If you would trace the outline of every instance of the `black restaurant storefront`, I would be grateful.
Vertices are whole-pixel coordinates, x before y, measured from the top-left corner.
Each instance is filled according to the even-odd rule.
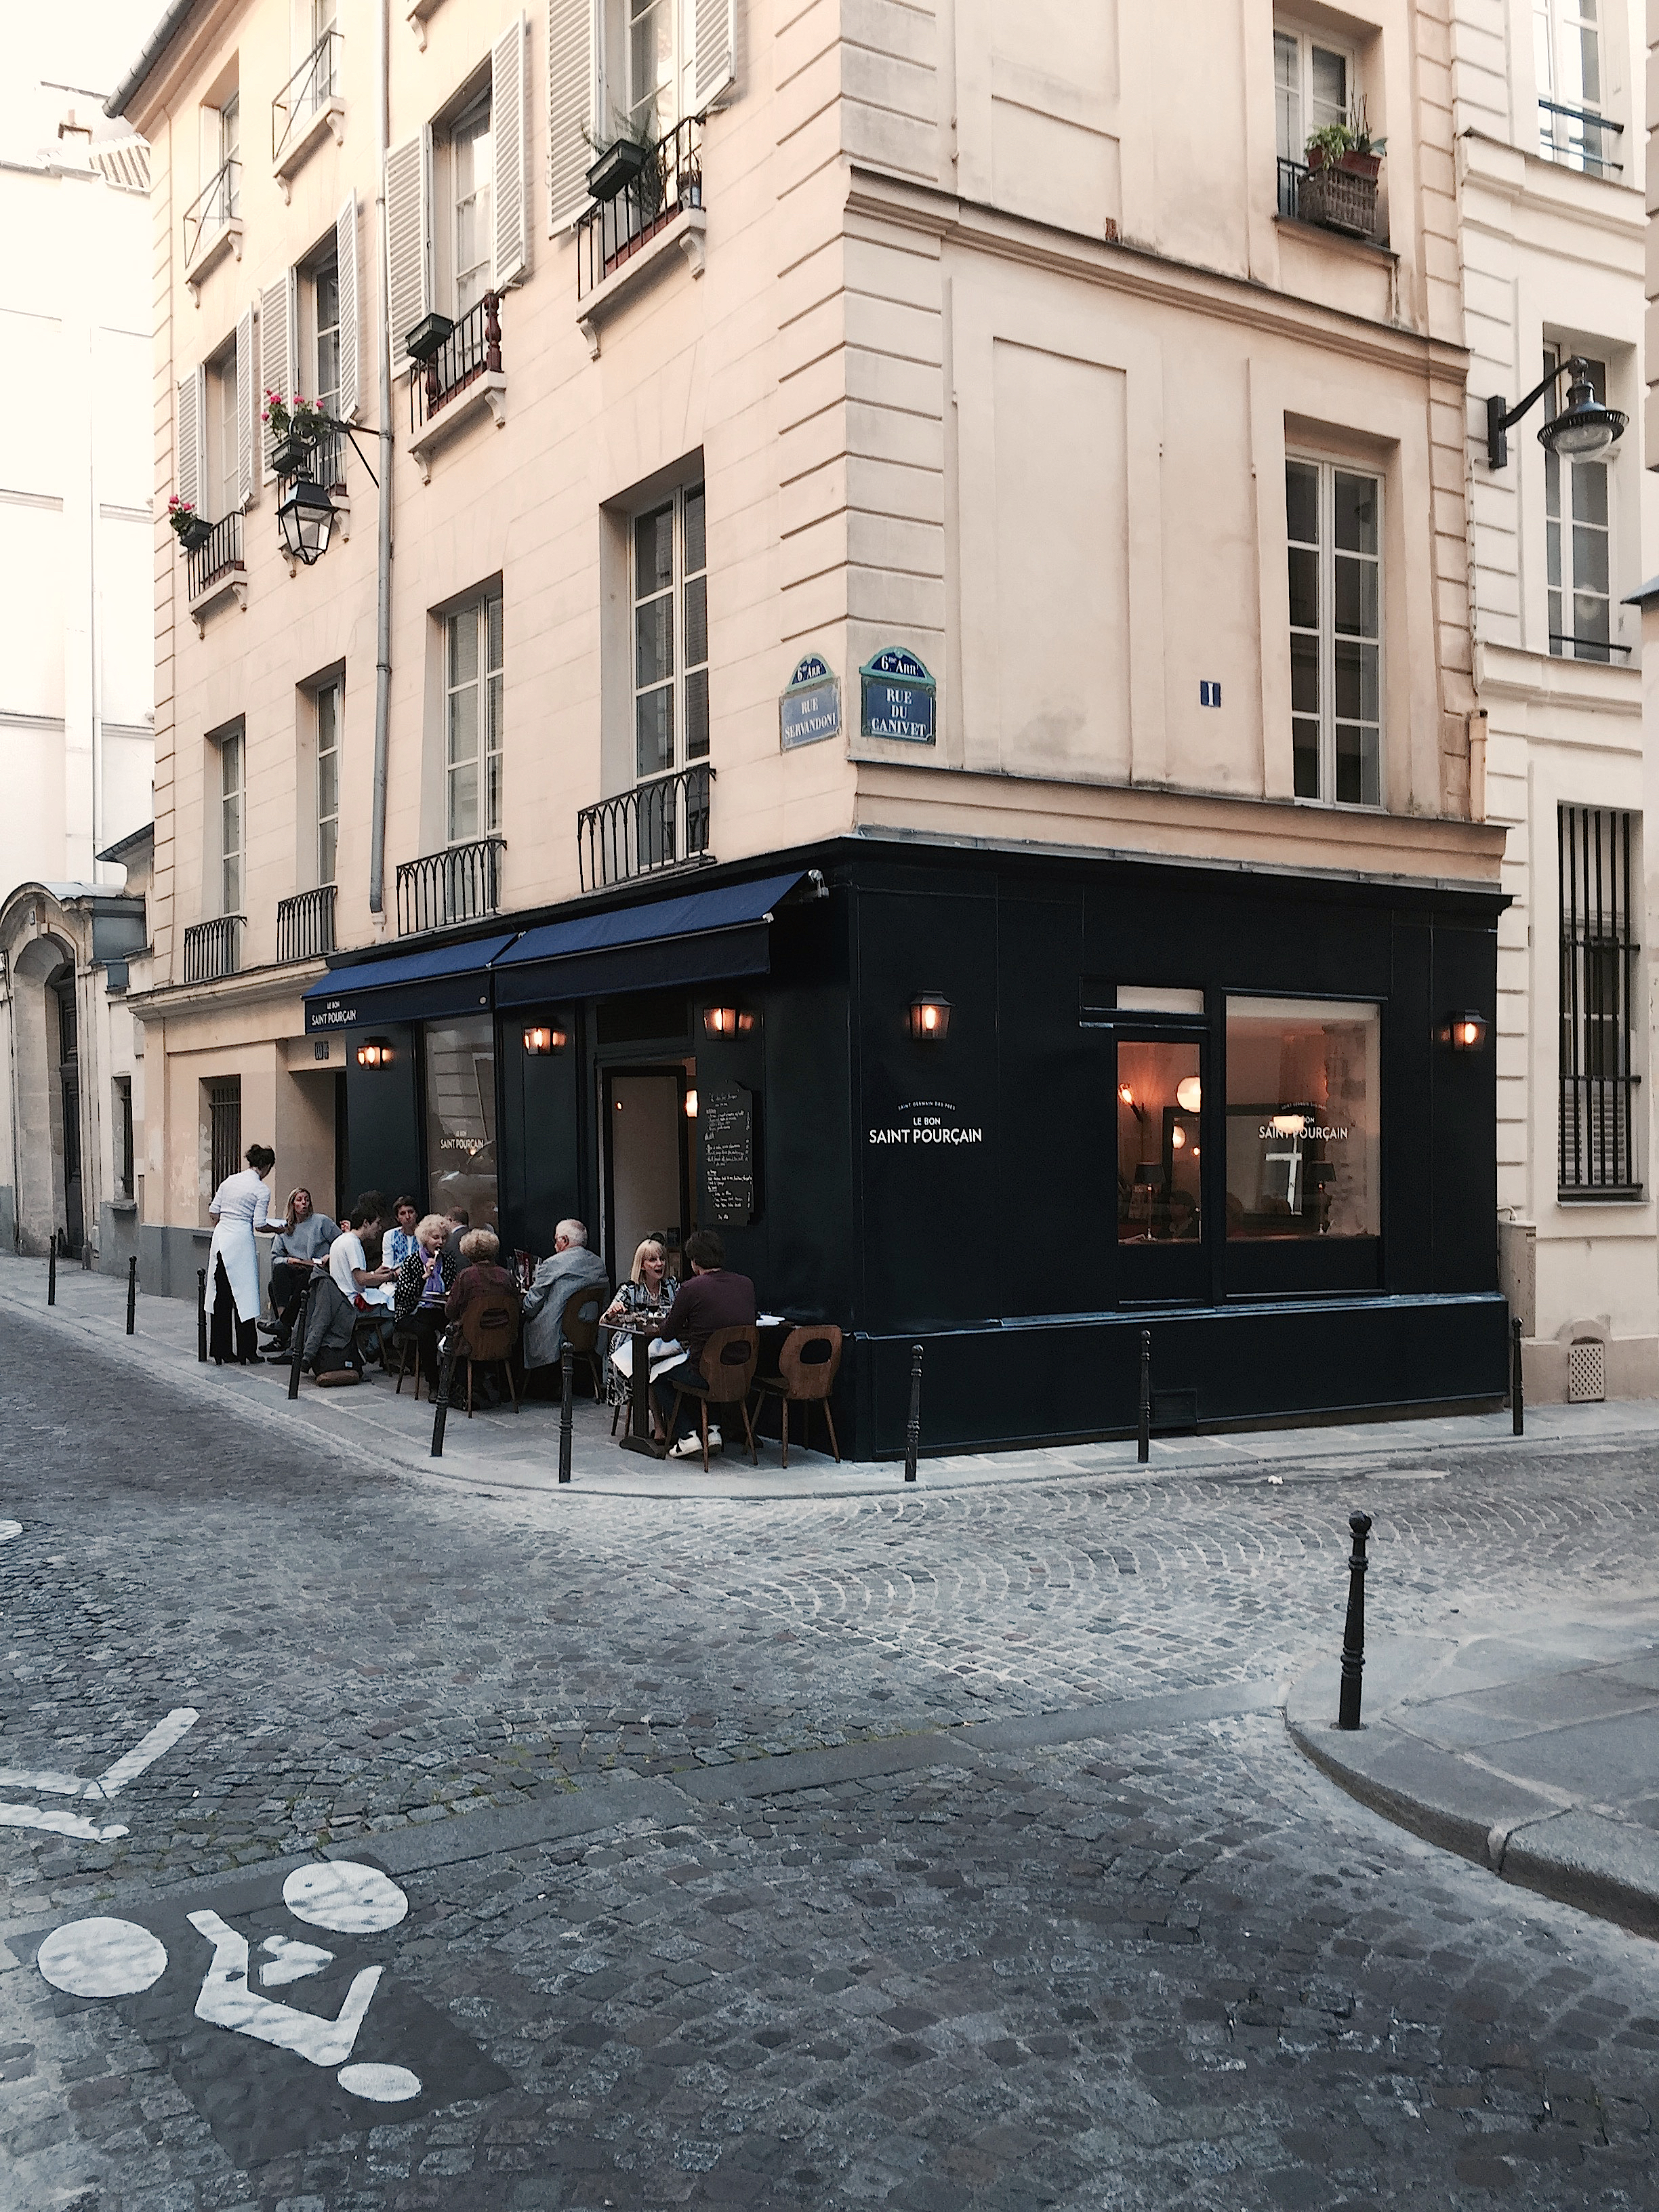
[[[1507,1310],[1497,1288],[1494,1016],[1498,891],[1475,886],[1264,872],[1114,856],[1073,859],[855,837],[520,915],[340,963],[307,994],[307,1030],[347,1036],[343,1186],[374,1185],[498,1226],[505,1248],[545,1255],[562,1216],[586,1220],[615,1279],[628,1271],[639,1236],[714,1225],[766,1310],[840,1323],[847,1337],[835,1406],[844,1450],[868,1459],[903,1450],[913,1344],[923,1345],[925,1451],[1127,1435],[1138,1421],[1141,1331],[1149,1329],[1158,1425],[1200,1428],[1493,1403],[1506,1386]]]

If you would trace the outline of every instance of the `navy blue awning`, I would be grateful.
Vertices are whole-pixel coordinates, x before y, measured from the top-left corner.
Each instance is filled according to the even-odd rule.
[[[692,985],[766,973],[769,966],[769,925],[773,910],[803,878],[799,871],[547,925],[525,933],[494,964],[495,1002],[502,1007]]]
[[[360,963],[334,969],[310,987],[303,995],[307,1034],[373,1027],[377,1023],[441,1020],[488,1012],[490,1005],[490,963],[514,942],[512,933],[384,960]]]

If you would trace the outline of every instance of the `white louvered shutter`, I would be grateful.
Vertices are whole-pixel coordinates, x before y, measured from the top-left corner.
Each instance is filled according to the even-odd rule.
[[[526,22],[520,15],[493,47],[491,118],[494,160],[494,285],[499,290],[521,279],[527,272],[529,247],[525,54]]]
[[[360,408],[359,381],[360,341],[359,337],[356,202],[355,190],[348,198],[337,216],[336,227],[338,309],[339,416],[347,421],[355,419]]]
[[[275,392],[286,399],[291,398],[296,387],[294,358],[294,275],[290,269],[274,284],[261,291],[259,301],[259,377],[254,417],[257,422],[264,410],[266,393]],[[268,481],[272,475],[270,457],[274,441],[266,427],[261,422],[261,476]]]
[[[177,430],[174,461],[174,495],[205,519],[201,499],[201,465],[203,443],[203,372],[198,368],[179,381]]]
[[[405,362],[404,340],[432,308],[428,244],[431,191],[429,133],[424,133],[387,150],[385,189],[388,282],[388,337],[394,371]]]
[[[736,81],[736,0],[696,0],[696,100],[699,112],[718,102]]]
[[[245,510],[254,500],[258,485],[256,439],[260,408],[257,390],[253,308],[250,306],[239,319],[235,332],[237,498],[239,507]]]
[[[602,76],[604,0],[548,0],[548,60],[550,231],[554,234],[572,226],[589,204],[585,175],[597,156],[592,139],[601,136],[600,87]]]

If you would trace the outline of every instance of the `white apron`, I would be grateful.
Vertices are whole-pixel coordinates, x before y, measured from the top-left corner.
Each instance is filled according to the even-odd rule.
[[[218,1260],[222,1259],[238,1319],[246,1323],[258,1319],[261,1299],[254,1224],[266,1222],[270,1195],[264,1182],[248,1168],[226,1179],[216,1194],[209,1211],[218,1217],[210,1249],[205,1307],[210,1317],[215,1310]]]

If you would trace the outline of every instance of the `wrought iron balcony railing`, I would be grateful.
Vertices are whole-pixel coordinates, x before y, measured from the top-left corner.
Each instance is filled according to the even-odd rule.
[[[592,291],[684,209],[703,205],[701,161],[701,118],[687,118],[646,152],[643,167],[611,198],[599,201],[581,217],[577,228],[579,300]]]
[[[202,982],[240,973],[241,960],[241,937],[245,917],[236,913],[186,927],[184,938],[184,982]]]
[[[279,963],[291,963],[320,957],[335,951],[335,911],[337,886],[330,883],[279,901],[276,911],[276,957]]]
[[[451,847],[399,866],[397,873],[398,933],[409,934],[489,916],[501,910],[504,839],[491,836]]]
[[[192,601],[228,575],[242,572],[244,566],[242,546],[242,514],[235,510],[213,525],[205,542],[186,553],[187,592]]]
[[[489,291],[453,328],[439,347],[410,374],[410,431],[414,434],[482,374],[502,372],[500,295]]]
[[[581,888],[586,891],[676,868],[711,864],[714,857],[709,848],[712,784],[716,770],[706,763],[660,776],[580,811],[577,818]]]
[[[240,214],[240,161],[234,158],[225,161],[182,217],[185,266],[188,270],[198,257],[202,246]]]
[[[1540,151],[1547,159],[1595,176],[1615,178],[1623,173],[1623,164],[1616,156],[1624,125],[1601,114],[1545,98],[1539,99]]]
[[[334,29],[327,30],[271,103],[271,149],[273,163],[278,163],[313,118],[335,96],[339,86],[341,33]]]

